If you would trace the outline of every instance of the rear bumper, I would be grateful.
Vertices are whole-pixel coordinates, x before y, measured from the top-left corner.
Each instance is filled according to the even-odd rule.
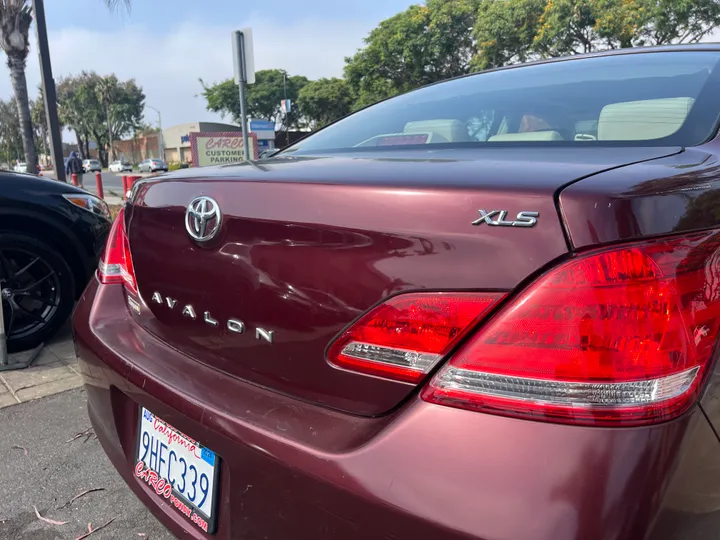
[[[89,413],[96,433],[111,461],[135,493],[165,525],[181,538],[206,538],[203,532],[133,476],[135,440],[139,406],[144,406],[216,452],[221,458],[217,538],[247,538],[335,540],[402,539],[564,540],[584,538],[623,540],[650,538],[680,538],[684,536],[650,536],[651,526],[669,512],[684,516],[683,499],[676,488],[679,465],[685,480],[690,473],[682,467],[687,458],[704,467],[718,467],[717,440],[697,409],[672,423],[637,429],[593,429],[529,422],[436,406],[415,399],[385,418],[359,418],[308,404],[230,378],[166,346],[132,321],[120,286],[101,286],[93,279],[73,316],[76,345],[87,390]],[[702,459],[693,453],[701,443],[705,449]],[[682,489],[698,494],[684,481]]]

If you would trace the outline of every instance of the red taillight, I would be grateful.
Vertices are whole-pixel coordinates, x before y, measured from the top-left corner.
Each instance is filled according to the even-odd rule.
[[[634,425],[664,421],[682,414],[695,402],[716,347],[720,317],[720,233],[710,232],[656,240],[593,251],[571,260],[548,272],[503,308],[480,331],[465,343],[424,389],[421,397],[430,402],[499,414],[590,425]]]
[[[466,334],[489,308],[505,295],[494,293],[412,293],[394,297],[370,311],[339,337],[328,350],[328,357],[331,363],[342,368],[401,381],[419,382],[453,346],[462,336]]]
[[[118,213],[112,225],[103,254],[100,259],[98,270],[98,275],[101,282],[105,284],[122,283],[132,293],[137,294],[136,280],[127,236],[125,231],[124,214],[124,206]]]

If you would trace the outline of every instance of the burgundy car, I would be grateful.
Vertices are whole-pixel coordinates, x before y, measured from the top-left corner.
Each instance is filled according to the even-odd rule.
[[[720,369],[716,368],[720,317],[720,45],[619,51],[501,69],[434,84],[359,111],[263,161],[181,171],[139,182],[115,222],[99,270],[74,312],[74,330],[93,428],[113,464],[146,506],[179,538],[351,540],[571,540],[714,539],[720,537]]]

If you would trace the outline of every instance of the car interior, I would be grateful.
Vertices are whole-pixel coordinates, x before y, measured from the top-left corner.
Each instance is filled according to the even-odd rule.
[[[536,85],[489,90],[469,83],[482,81],[483,77],[467,77],[463,93],[441,95],[437,92],[425,99],[420,92],[414,100],[411,93],[398,100],[389,101],[384,112],[382,105],[360,112],[367,116],[364,122],[353,122],[353,129],[342,129],[344,121],[339,122],[331,148],[364,148],[437,144],[466,146],[481,143],[557,143],[565,145],[582,145],[607,142],[667,142],[682,129],[697,103],[701,109],[693,116],[703,124],[702,129],[710,133],[718,118],[708,118],[702,111],[707,110],[717,116],[717,111],[707,109],[708,69],[694,72],[670,76],[546,84],[541,80]]]

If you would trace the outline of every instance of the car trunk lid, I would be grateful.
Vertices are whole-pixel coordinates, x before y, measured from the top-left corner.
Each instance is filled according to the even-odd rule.
[[[528,148],[446,152],[418,160],[413,153],[356,157],[286,158],[241,165],[181,171],[163,179],[144,181],[136,188],[128,217],[128,235],[141,301],[136,321],[171,346],[224,373],[304,400],[362,415],[377,415],[394,408],[412,392],[416,385],[355,373],[329,365],[325,351],[336,336],[370,308],[390,296],[410,291],[510,291],[569,250],[554,199],[560,188],[577,179],[626,164],[666,156],[680,149],[656,148],[572,150]],[[218,235],[206,242],[198,242],[189,235],[185,224],[187,206],[199,196],[211,197],[223,212]],[[535,227],[492,226],[479,211],[504,211],[505,221],[512,221],[519,212],[538,212]]]

